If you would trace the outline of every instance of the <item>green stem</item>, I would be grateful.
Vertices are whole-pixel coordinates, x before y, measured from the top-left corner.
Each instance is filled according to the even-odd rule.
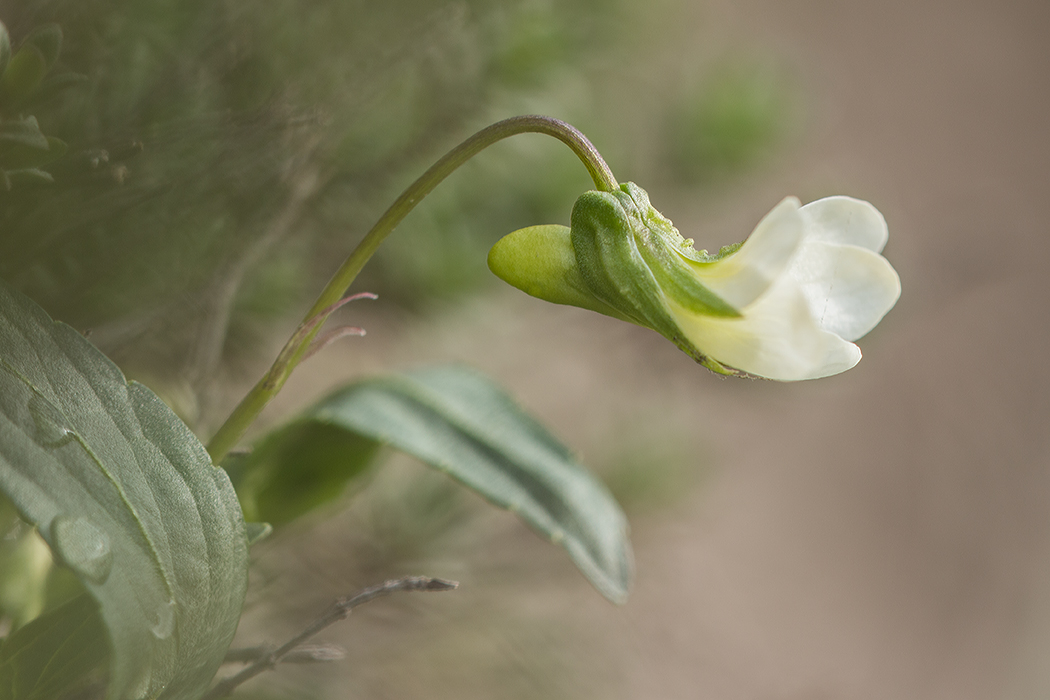
[[[270,369],[245,397],[211,439],[207,448],[214,463],[219,463],[234,446],[262,410],[279,391],[297,364],[301,361],[328,314],[332,311],[382,242],[417,204],[450,174],[483,149],[508,137],[524,133],[539,133],[555,137],[567,145],[586,166],[597,189],[609,192],[619,189],[618,183],[599,152],[584,135],[568,123],[547,116],[527,115],[500,121],[478,132],[450,151],[407,188],[381,217],[351,253],[326,286]]]

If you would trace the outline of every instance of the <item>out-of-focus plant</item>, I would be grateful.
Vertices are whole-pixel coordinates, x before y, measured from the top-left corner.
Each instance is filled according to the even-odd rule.
[[[52,24],[39,27],[26,37],[17,51],[12,52],[10,38],[5,26],[0,22],[0,188],[10,191],[15,185],[44,184],[53,183],[53,177],[41,167],[60,158],[67,150],[66,144],[58,138],[43,134],[36,118],[28,110],[52,97],[80,77],[69,73],[52,72],[60,53],[63,33],[58,25]]]
[[[679,98],[670,115],[665,147],[671,164],[680,176],[695,183],[707,183],[725,180],[746,171],[765,160],[790,131],[796,119],[797,106],[788,81],[777,69],[745,64],[728,63],[711,70],[695,88]]]

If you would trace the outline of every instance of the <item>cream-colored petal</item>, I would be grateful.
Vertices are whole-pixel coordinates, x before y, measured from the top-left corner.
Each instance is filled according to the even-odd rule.
[[[886,259],[871,250],[852,245],[840,245],[819,240],[808,239],[802,244],[788,272],[788,276],[795,280],[806,299],[811,313],[821,328],[850,341],[858,339],[872,330],[896,302],[900,294],[900,281],[898,275]]]
[[[799,214],[799,201],[792,196],[782,201],[762,219],[753,232],[736,252],[714,263],[698,263],[687,261],[696,272],[702,284],[735,308],[741,309],[752,303],[768,290],[774,281],[785,272],[804,236],[803,221]]]
[[[747,308],[743,317],[730,319],[690,314],[672,303],[671,310],[681,330],[699,350],[722,363],[755,375],[782,381],[794,381],[819,378],[839,373],[854,367],[861,358],[860,348],[821,328],[811,314],[806,299],[791,280],[782,280],[752,306]]]
[[[888,239],[888,229],[885,219],[879,211],[868,202],[846,196],[832,196],[809,203],[800,209],[806,228],[807,238],[843,244],[856,245],[878,253],[882,251]]]

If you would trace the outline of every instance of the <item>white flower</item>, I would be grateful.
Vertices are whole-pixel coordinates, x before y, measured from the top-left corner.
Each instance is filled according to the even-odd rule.
[[[899,277],[881,252],[889,236],[884,218],[871,204],[847,197],[831,197],[800,207],[797,198],[784,199],[759,224],[744,244],[725,248],[715,255],[696,251],[663,216],[652,207],[644,190],[626,182],[618,192],[586,192],[573,207],[572,226],[536,226],[517,231],[501,239],[489,254],[490,268],[501,278],[528,293],[553,302],[580,306],[655,329],[703,364],[718,372],[749,374],[784,381],[824,377],[847,370],[858,363],[862,354],[853,341],[868,333],[894,305],[900,294]]]
[[[695,270],[702,284],[741,312],[741,316],[732,319],[688,312],[670,296],[665,302],[684,335],[704,353],[724,364],[754,375],[786,381],[826,377],[854,367],[861,358],[860,349],[852,342],[869,333],[895,304],[900,294],[900,278],[881,253],[889,235],[885,220],[871,203],[838,195],[800,206],[796,198],[787,198],[774,208],[737,251],[711,264],[685,261]]]

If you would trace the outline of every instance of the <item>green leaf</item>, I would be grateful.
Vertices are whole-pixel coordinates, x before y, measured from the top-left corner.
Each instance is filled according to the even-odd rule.
[[[31,116],[24,119],[15,121],[7,121],[0,123],[0,166],[10,171],[35,168],[59,158],[66,153],[67,145],[62,141],[54,137],[46,136],[41,132],[35,118]]]
[[[66,71],[68,72],[49,73],[42,81],[34,93],[23,104],[23,109],[31,109],[39,106],[54,98],[69,88],[86,84],[88,80],[86,75]]]
[[[247,456],[224,463],[229,471],[247,520],[264,522],[279,527],[341,496],[348,483],[361,474],[371,463],[379,447],[375,441],[347,431],[342,427],[323,424],[308,419],[293,424],[271,434]]]
[[[19,51],[12,56],[6,69],[0,79],[0,104],[10,108],[16,108],[33,93],[46,74],[48,69],[47,59],[38,47],[27,43],[22,46]]]
[[[119,369],[72,328],[52,320],[27,298],[0,285],[0,487],[24,519],[36,525],[57,559],[74,572],[98,604],[112,648],[110,699],[159,697],[169,700],[196,698],[207,688],[232,638],[243,602],[247,575],[247,545],[243,519],[227,475],[212,465],[204,448],[186,426],[147,387],[126,381]]]
[[[462,367],[432,368],[400,376],[367,379],[336,392],[308,410],[303,418],[270,440],[290,440],[282,446],[289,459],[281,467],[293,474],[311,467],[297,457],[296,445],[307,446],[289,437],[309,424],[338,429],[395,447],[444,472],[498,506],[509,509],[551,541],[565,548],[583,573],[601,593],[614,602],[623,602],[628,594],[632,568],[625,516],[606,488],[537,422],[527,415],[505,393],[483,376]],[[267,441],[258,460],[269,460]],[[300,440],[310,439],[310,432],[299,432]],[[351,455],[352,465],[361,455]]]
[[[0,645],[0,700],[52,700],[101,678],[100,672],[108,657],[106,633],[94,601],[90,596],[82,595],[36,619],[15,632]]]
[[[23,169],[7,171],[3,173],[6,176],[8,185],[46,185],[54,183],[54,178],[47,172],[33,167],[28,169]]]
[[[36,28],[24,39],[24,45],[33,45],[40,51],[45,60],[45,64],[48,71],[57,61],[61,50],[62,38],[62,31],[59,25],[54,23],[47,23]]]
[[[29,116],[23,119],[13,120],[7,120],[0,122],[0,145],[15,144],[34,150],[48,150],[49,146],[46,136],[41,131],[35,117]]]

